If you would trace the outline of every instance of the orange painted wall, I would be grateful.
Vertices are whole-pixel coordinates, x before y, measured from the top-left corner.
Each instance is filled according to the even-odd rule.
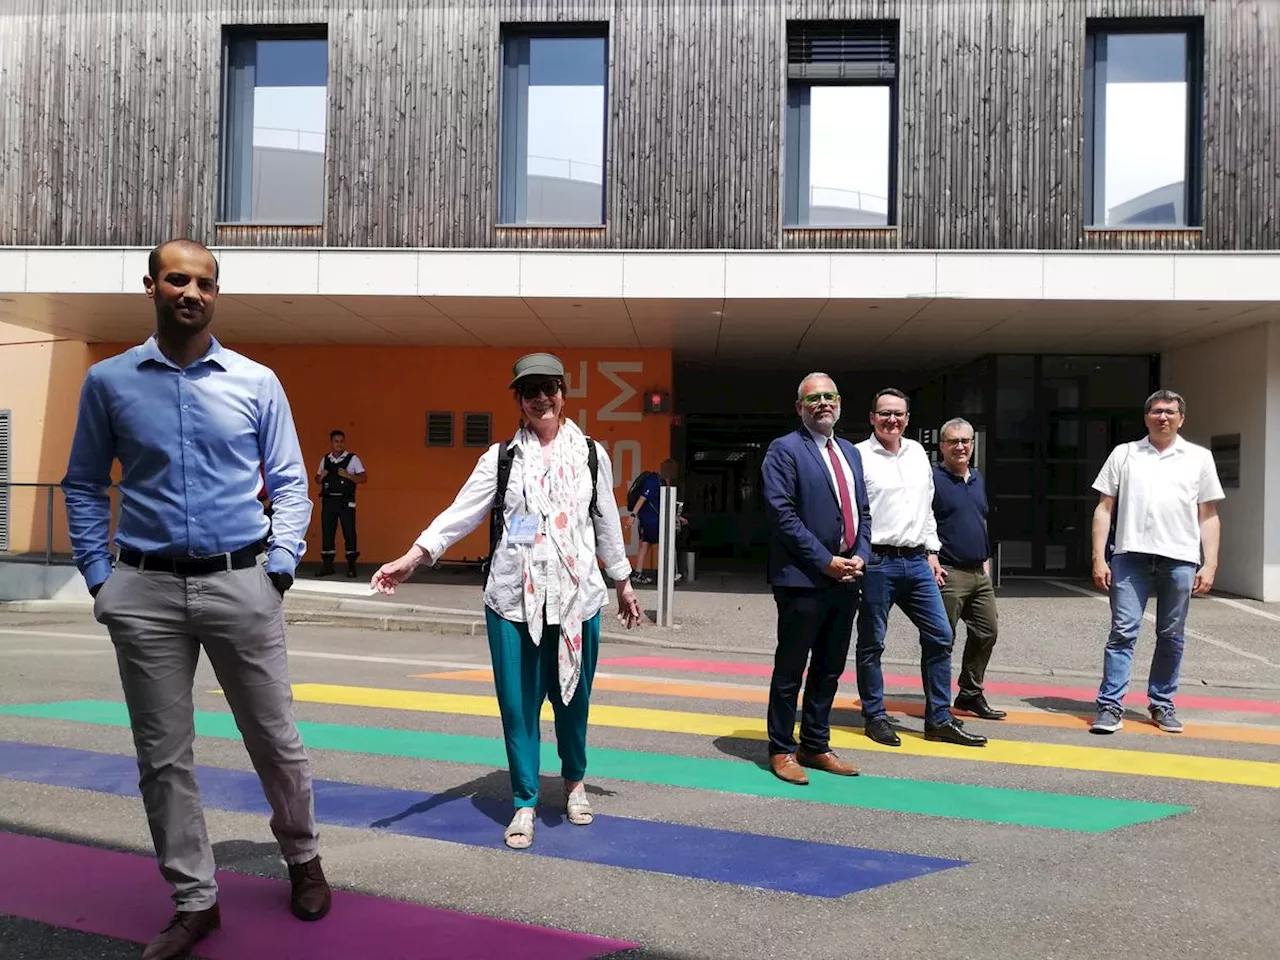
[[[234,344],[227,345],[276,370],[290,401],[310,474],[328,449],[328,431],[337,428],[347,432],[348,447],[363,460],[370,480],[358,490],[358,529],[362,564],[381,562],[398,557],[455,495],[483,450],[461,446],[464,412],[491,412],[494,441],[513,435],[519,419],[508,385],[512,362],[529,349]],[[631,479],[642,469],[655,469],[670,453],[670,416],[641,414],[644,391],[672,389],[672,362],[669,350],[599,349],[559,350],[571,382],[565,412],[605,446],[614,462],[616,499],[622,504]],[[425,447],[427,411],[453,411],[455,416],[454,447]],[[483,526],[448,553],[446,559],[475,559],[487,553],[487,527]],[[305,559],[318,562],[320,548],[319,505],[315,505]],[[124,350],[128,344],[90,346],[94,361]],[[312,483],[313,503],[319,489]]]

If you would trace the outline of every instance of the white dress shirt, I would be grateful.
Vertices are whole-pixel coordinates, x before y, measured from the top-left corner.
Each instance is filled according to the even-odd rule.
[[[838,443],[834,443],[833,448],[845,476],[851,506],[855,541],[859,522],[859,512],[855,494],[854,475]],[[828,476],[838,503],[839,501],[839,488],[830,455],[826,448],[832,439],[805,426],[818,447],[820,457],[827,470]],[[840,546],[843,553],[852,548],[853,543],[846,543],[842,534]]]
[[[580,477],[575,521],[579,524],[580,551],[578,569],[589,571],[581,586],[584,619],[590,619],[607,604],[607,591],[596,555],[604,561],[607,574],[615,581],[627,579],[632,571],[625,549],[613,486],[611,460],[598,442],[597,488],[600,517],[590,514],[591,482],[586,472]],[[513,514],[530,512],[524,495],[526,481],[522,446],[513,440],[511,447],[512,463],[504,503],[504,534],[494,553],[484,596],[485,605],[503,618],[515,622],[524,622],[522,549],[506,542]],[[427,552],[434,565],[448,548],[487,521],[497,485],[498,444],[493,444],[481,457],[452,504],[437,517],[414,543]],[[541,462],[528,471],[530,484],[536,483],[547,470]],[[534,563],[534,575],[546,576],[546,562]],[[550,598],[546,609],[553,610]]]
[[[856,445],[861,455],[863,472],[873,524],[872,546],[923,547],[933,552],[941,549],[932,507],[934,494],[933,467],[923,447],[915,441],[902,437],[896,454],[885,449],[874,434]]]
[[[354,476],[365,473],[366,471],[362,463],[357,455],[351,453],[351,460],[345,469]],[[335,458],[330,454],[325,454],[322,458],[316,472],[317,474],[321,474],[325,473],[329,463],[334,462],[342,458]]]
[[[1148,554],[1199,564],[1202,559],[1198,504],[1222,500],[1224,496],[1211,452],[1178,436],[1163,452],[1156,449],[1148,438],[1114,447],[1093,485],[1094,489],[1105,495],[1118,497],[1115,552]]]

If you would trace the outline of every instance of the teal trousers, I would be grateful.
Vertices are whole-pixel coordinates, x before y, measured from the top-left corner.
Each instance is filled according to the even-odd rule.
[[[586,745],[590,691],[598,657],[600,628],[600,613],[582,623],[582,670],[579,683],[569,705],[561,701],[558,676],[559,626],[544,625],[540,646],[534,646],[526,624],[506,620],[486,606],[486,624],[496,690],[504,732],[515,807],[536,807],[539,790],[540,746],[540,714],[544,699],[551,699],[562,776],[570,782],[583,779],[586,769]]]

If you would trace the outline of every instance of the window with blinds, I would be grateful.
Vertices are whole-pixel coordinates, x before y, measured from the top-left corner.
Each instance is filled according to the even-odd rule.
[[[784,227],[807,229],[849,229],[886,227],[896,222],[897,87],[898,25],[897,21],[793,21],[788,24],[787,45],[788,77],[785,137]]]
[[[787,46],[788,78],[816,80],[883,80],[896,78],[898,38],[898,25],[896,21],[838,21],[834,22],[793,22],[788,31]]]

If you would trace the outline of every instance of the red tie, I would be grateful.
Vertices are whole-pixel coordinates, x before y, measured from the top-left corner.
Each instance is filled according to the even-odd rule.
[[[846,549],[852,548],[855,540],[855,529],[852,505],[850,493],[843,469],[835,453],[835,438],[830,438],[826,445],[829,456],[835,473],[843,520],[843,543]]]

